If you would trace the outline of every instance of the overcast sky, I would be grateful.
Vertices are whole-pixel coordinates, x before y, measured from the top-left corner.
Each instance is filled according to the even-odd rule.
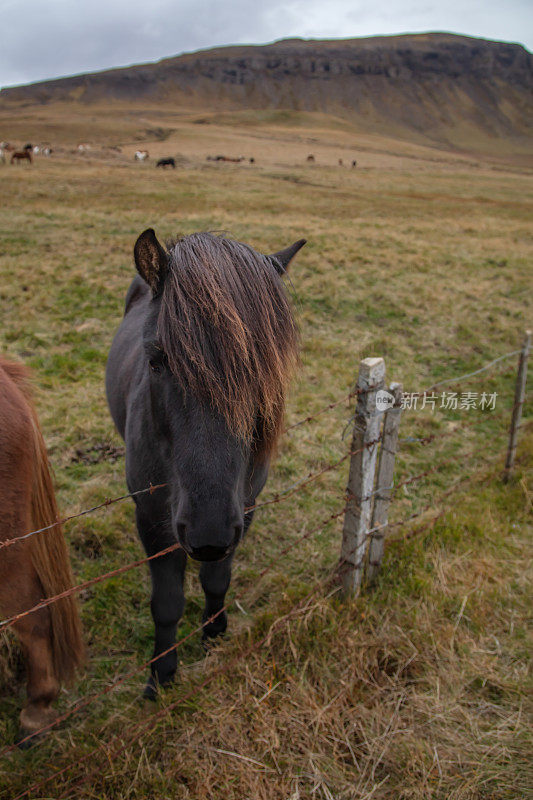
[[[202,0],[93,0],[90,4],[81,0],[0,0],[0,87],[159,59],[189,51],[234,43],[264,43],[287,37],[320,38],[340,38],[436,30],[453,32],[494,39],[518,42],[533,50],[533,0],[389,0],[379,3],[366,0]]]

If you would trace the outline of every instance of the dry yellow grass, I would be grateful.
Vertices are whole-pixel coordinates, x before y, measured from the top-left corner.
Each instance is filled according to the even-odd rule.
[[[490,160],[475,153],[458,154],[361,134],[344,123],[302,115],[286,119],[222,114],[198,125],[199,115],[156,110],[44,109],[21,110],[17,119],[0,112],[0,139],[50,140],[57,152],[48,160],[38,157],[33,168],[0,166],[7,204],[2,219],[0,347],[33,366],[40,389],[39,408],[57,479],[60,505],[69,514],[124,491],[123,463],[99,458],[100,446],[120,447],[105,405],[102,368],[132,272],[131,249],[140,230],[152,225],[161,237],[204,229],[225,230],[269,253],[304,235],[309,240],[290,273],[302,335],[302,369],[289,400],[289,424],[348,393],[361,356],[384,355],[390,379],[401,379],[408,392],[469,371],[518,345],[529,318],[532,192],[530,175],[503,148]],[[347,470],[334,470],[281,504],[262,510],[237,558],[232,591],[245,594],[230,616],[230,638],[204,662],[196,637],[182,647],[180,681],[162,697],[160,707],[178,705],[135,742],[127,740],[134,725],[148,723],[159,710],[139,704],[140,675],[75,717],[29,754],[15,753],[0,761],[0,796],[7,798],[73,764],[31,797],[152,798],[307,800],[311,798],[509,800],[525,797],[531,784],[527,695],[529,594],[526,570],[531,515],[529,403],[526,407],[516,478],[509,487],[499,483],[499,464],[486,462],[503,451],[512,399],[515,359],[457,387],[462,390],[499,392],[494,413],[405,413],[402,437],[454,432],[426,447],[404,442],[398,462],[397,480],[445,460],[443,468],[399,492],[391,516],[401,519],[439,496],[455,479],[472,474],[472,485],[449,501],[449,514],[414,539],[389,547],[377,589],[345,605],[322,589],[302,603],[317,581],[326,581],[339,552],[340,522],[296,546],[281,562],[275,554],[341,506]],[[149,659],[151,640],[148,575],[136,571],[95,587],[83,596],[84,622],[91,655],[87,675],[60,703],[62,711]],[[72,522],[67,530],[77,577],[85,580],[140,556],[130,505]],[[263,499],[341,456],[348,445],[340,437],[351,411],[345,405],[286,436]],[[1,664],[0,740],[13,741],[22,692],[18,650],[9,639],[12,656]],[[187,579],[188,605],[179,635],[197,627],[202,600],[193,567]],[[256,164],[211,164],[207,154],[255,156]],[[182,155],[177,171],[155,170],[154,156]],[[136,147],[148,147],[153,158],[146,165],[132,162]],[[69,152],[79,140],[95,146],[85,157]],[[166,140],[137,135],[163,127]],[[336,165],[353,157],[359,162],[356,171]],[[272,560],[273,570],[259,583],[256,576]],[[267,644],[248,652],[273,627]],[[217,668],[237,660],[227,675]],[[304,164],[311,151],[317,163]]]

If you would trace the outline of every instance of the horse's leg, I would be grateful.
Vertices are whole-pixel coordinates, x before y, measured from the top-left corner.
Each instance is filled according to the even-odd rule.
[[[227,611],[222,611],[225,601],[225,596],[230,584],[233,555],[223,560],[216,562],[203,562],[200,568],[200,576],[201,584],[205,594],[206,601],[202,618],[204,623],[216,614],[216,618],[204,625],[201,638],[204,642],[223,634],[227,628]]]
[[[34,733],[55,719],[56,713],[50,706],[59,694],[59,684],[54,670],[50,613],[48,607],[21,618],[12,625],[21,642],[26,655],[27,667],[27,695],[28,701],[20,716],[21,738]],[[11,616],[28,609],[39,603],[43,596],[43,588],[31,563],[29,554],[16,547],[4,552],[2,565],[0,603],[4,615]]]
[[[183,582],[187,556],[183,550],[178,550],[151,561],[150,566],[152,585],[151,610],[155,626],[155,641],[153,655],[154,659],[175,644],[177,624],[183,613],[184,603]],[[177,668],[177,651],[173,650],[155,661],[151,666],[151,672],[144,691],[144,696],[150,699],[156,699],[158,685],[165,685],[172,681]],[[138,512],[137,521],[138,529],[146,551],[149,556],[169,546],[169,542],[161,537],[153,536],[154,524],[146,522]]]
[[[227,611],[222,611],[225,601],[225,596],[230,585],[232,564],[234,553],[230,557],[218,562],[203,562],[200,569],[200,578],[206,601],[202,618],[204,623],[213,616],[217,615],[215,619],[204,625],[202,635],[203,642],[223,634],[227,628]],[[244,538],[253,520],[254,510],[244,514]],[[255,497],[250,503],[255,504]]]

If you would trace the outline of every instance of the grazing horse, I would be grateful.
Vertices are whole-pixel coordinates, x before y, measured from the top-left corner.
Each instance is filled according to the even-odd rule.
[[[313,163],[315,162],[315,158],[314,155],[310,154],[307,157],[306,161],[309,163]]]
[[[24,366],[0,359],[0,543],[52,524],[59,519],[46,449],[31,396],[27,373]],[[51,706],[59,692],[60,683],[69,681],[83,661],[84,651],[76,601],[70,596],[17,620],[12,626],[22,642],[27,662],[27,704],[20,714],[20,729],[23,737],[34,733],[54,719],[56,714]],[[0,550],[0,609],[3,616],[10,617],[35,606],[44,598],[53,596],[67,590],[73,583],[67,548],[59,525]]]
[[[245,160],[245,156],[235,157],[230,157],[222,155],[218,155],[216,156],[207,156],[207,160],[219,162],[223,162],[240,163]],[[254,161],[251,158],[250,161]]]
[[[25,149],[21,151],[15,151],[12,155],[10,161],[11,164],[25,160],[28,160],[31,164],[33,159],[32,158],[31,150]]]
[[[244,244],[208,233],[193,234],[162,247],[151,228],[140,235],[133,252],[138,273],[127,292],[124,318],[112,344],[106,371],[106,391],[112,417],[126,444],[126,477],[130,492],[161,483],[165,487],[136,497],[136,525],[146,553],[150,556],[178,542],[181,548],[151,561],[152,594],[151,609],[155,625],[154,658],[172,647],[184,605],[183,582],[187,555],[201,562],[200,579],[205,595],[203,640],[224,633],[228,621],[223,606],[230,581],[233,553],[252,522],[254,504],[267,479],[270,459],[281,429],[285,392],[297,358],[298,333],[281,277],[305,239],[272,256],[264,256]],[[176,672],[177,655],[175,649],[154,661],[144,696],[154,699],[158,685],[170,682]]]
[[[134,159],[136,161],[140,161],[142,162],[149,159],[149,152],[146,150],[139,150],[135,152]]]
[[[162,158],[157,161],[156,166],[156,167],[160,167],[165,168],[166,166],[170,166],[175,169],[175,159],[171,157],[167,157],[169,158]]]

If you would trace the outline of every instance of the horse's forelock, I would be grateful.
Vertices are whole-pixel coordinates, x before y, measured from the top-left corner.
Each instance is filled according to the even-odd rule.
[[[158,333],[170,367],[185,393],[207,402],[221,413],[232,433],[248,441],[259,430],[258,448],[268,452],[273,448],[281,429],[286,389],[297,360],[298,340],[297,329],[283,284],[270,260],[246,245],[214,234],[202,233],[187,236],[169,244],[170,262],[163,289],[158,320]]]

